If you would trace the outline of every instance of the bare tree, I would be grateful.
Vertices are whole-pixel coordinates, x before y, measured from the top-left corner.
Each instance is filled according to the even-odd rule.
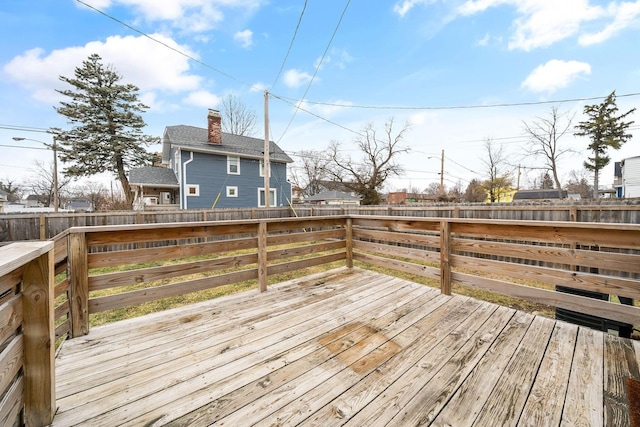
[[[109,191],[102,183],[94,181],[88,181],[75,188],[72,192],[74,196],[88,200],[95,211],[106,211],[110,201],[109,198]]]
[[[401,174],[404,169],[395,161],[398,155],[409,151],[408,147],[402,146],[405,133],[409,130],[409,124],[405,123],[401,130],[394,134],[394,119],[390,118],[385,123],[383,135],[379,136],[373,124],[368,124],[363,131],[354,141],[361,152],[363,158],[359,161],[354,160],[349,156],[343,156],[340,151],[340,143],[332,142],[328,149],[329,162],[326,169],[330,177],[361,196],[361,203],[365,205],[374,205],[380,203],[380,191],[388,177]]]
[[[490,202],[493,203],[499,200],[499,196],[500,192],[505,190],[513,185],[513,181],[509,173],[504,171],[506,165],[506,161],[502,146],[496,146],[492,139],[489,138],[485,140],[485,147],[487,154],[487,158],[482,160],[486,167],[488,179],[484,181],[482,185],[489,196]]]
[[[566,187],[567,192],[574,194],[579,194],[582,199],[588,199],[592,197],[593,193],[592,187],[589,183],[590,179],[590,173],[585,169],[580,170],[571,170],[568,181]]]
[[[221,111],[222,119],[221,123],[223,132],[244,136],[253,136],[257,133],[256,113],[248,107],[238,98],[232,94],[228,94],[221,99]]]
[[[297,159],[292,168],[292,178],[296,185],[302,189],[305,196],[311,196],[321,191],[321,181],[325,180],[328,176],[326,171],[329,160],[325,153],[314,150],[302,150],[297,155]]]
[[[572,127],[572,123],[574,115],[568,116],[568,113],[559,113],[557,107],[553,106],[548,117],[538,117],[530,123],[523,122],[524,130],[530,138],[531,144],[527,151],[527,155],[537,157],[542,157],[545,163],[544,169],[551,173],[560,199],[564,196],[558,173],[558,163],[561,157],[569,153],[575,153],[575,150],[560,145],[559,141]]]
[[[32,170],[33,174],[29,178],[26,185],[35,195],[42,197],[46,200],[46,206],[53,207],[54,184],[56,181],[54,178],[53,164],[36,161],[35,166]],[[66,188],[73,178],[68,176],[59,176],[57,180],[59,194],[63,194]]]
[[[22,197],[22,193],[23,189],[21,185],[12,180],[8,178],[0,179],[0,189],[8,194],[7,198],[9,202],[14,202],[18,201]]]

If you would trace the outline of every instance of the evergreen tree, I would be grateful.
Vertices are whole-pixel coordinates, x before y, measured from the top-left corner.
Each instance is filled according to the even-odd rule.
[[[138,96],[139,88],[134,85],[120,83],[122,77],[110,66],[103,66],[100,55],[92,54],[83,62],[82,66],[75,69],[75,78],[60,76],[60,80],[71,85],[74,89],[56,90],[70,99],[66,102],[62,101],[56,111],[68,119],[73,128],[67,131],[59,131],[58,140],[61,146],[61,160],[71,165],[65,168],[66,176],[89,176],[104,172],[112,172],[120,182],[129,208],[133,203],[133,197],[127,175],[130,168],[150,164],[152,160],[152,154],[146,151],[146,146],[159,142],[159,138],[143,135],[142,130],[146,125],[140,114],[146,111],[149,107],[140,102]]]
[[[589,119],[578,123],[575,135],[580,136],[586,136],[590,138],[589,150],[593,151],[593,157],[589,157],[584,163],[584,167],[588,170],[594,172],[594,189],[593,187],[594,198],[598,198],[599,171],[609,164],[610,158],[607,154],[607,150],[610,148],[617,150],[633,136],[626,131],[633,122],[624,122],[625,117],[634,112],[634,108],[625,113],[618,115],[618,109],[616,105],[615,90],[601,104],[587,105],[584,108],[584,113]]]

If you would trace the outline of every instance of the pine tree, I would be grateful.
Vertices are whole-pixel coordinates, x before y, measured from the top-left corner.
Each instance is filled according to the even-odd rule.
[[[56,90],[70,99],[66,102],[62,101],[56,111],[67,118],[73,127],[67,131],[59,131],[58,140],[61,146],[61,160],[71,165],[65,168],[66,176],[89,176],[104,172],[112,172],[120,182],[128,205],[132,207],[133,197],[127,176],[130,168],[150,164],[153,155],[145,150],[147,145],[159,142],[159,138],[143,134],[142,130],[146,125],[140,114],[146,111],[149,107],[140,102],[138,96],[139,88],[134,85],[120,83],[122,76],[110,66],[103,66],[100,55],[92,54],[75,71],[75,78],[60,76],[60,80],[71,85],[74,89]]]
[[[599,171],[609,164],[610,158],[607,154],[607,150],[611,148],[616,150],[620,149],[623,144],[633,136],[626,131],[633,122],[624,122],[625,117],[634,112],[634,108],[625,113],[617,115],[618,111],[616,104],[615,90],[601,104],[587,105],[584,108],[584,113],[588,118],[587,120],[580,122],[576,126],[577,131],[575,136],[586,136],[590,138],[589,150],[593,151],[593,157],[589,157],[584,163],[584,167],[588,170],[594,172],[594,189],[593,187],[594,198],[598,199]]]

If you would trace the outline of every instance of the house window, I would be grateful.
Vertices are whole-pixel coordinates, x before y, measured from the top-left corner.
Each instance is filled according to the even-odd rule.
[[[264,188],[259,188],[258,191],[258,206],[261,207],[265,207],[265,192]],[[270,197],[269,204],[272,208],[276,206],[276,190],[274,189],[270,189],[269,194],[270,192]]]
[[[265,163],[264,165],[264,160],[260,160],[259,167],[259,175],[260,177],[264,177],[265,173],[264,174],[264,169]],[[270,163],[269,177],[271,177],[271,171],[273,168],[273,167]]]
[[[234,186],[227,186],[226,189],[226,196],[229,197],[238,197],[238,187]]]
[[[188,196],[199,196],[199,185],[187,185],[186,190],[187,197]]]
[[[240,161],[239,157],[229,156],[227,156],[227,172],[228,174],[232,174],[239,175],[240,173]]]

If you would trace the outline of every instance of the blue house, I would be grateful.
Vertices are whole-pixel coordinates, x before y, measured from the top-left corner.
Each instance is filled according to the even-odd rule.
[[[163,138],[162,164],[175,172],[179,188],[179,205],[181,209],[265,207],[264,170],[264,140],[256,138],[225,133],[221,129],[221,116],[216,110],[209,110],[207,128],[182,125],[166,127]],[[287,179],[287,165],[294,161],[271,140],[269,147],[270,178],[269,182],[269,206],[288,206],[291,199],[291,185]]]

